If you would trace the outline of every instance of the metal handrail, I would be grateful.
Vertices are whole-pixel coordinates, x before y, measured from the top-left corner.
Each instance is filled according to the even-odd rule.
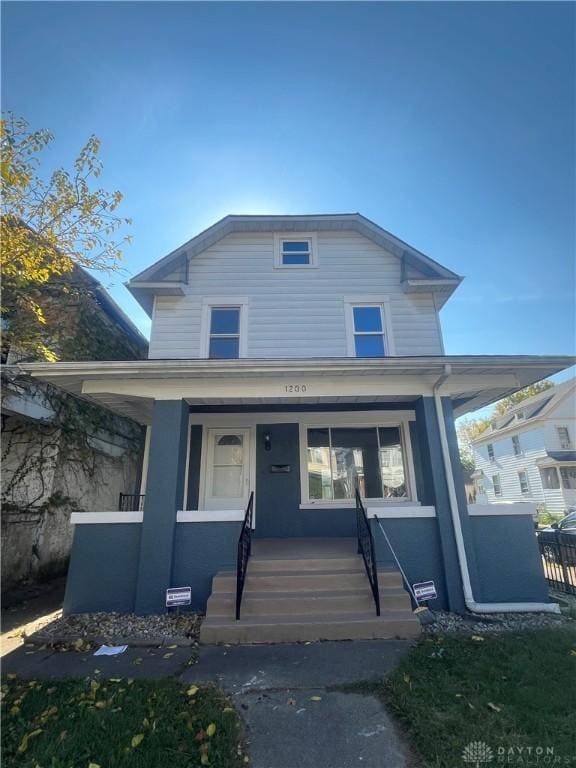
[[[240,611],[245,579],[247,570],[248,560],[251,554],[252,524],[253,510],[254,490],[250,494],[237,546],[237,578],[236,601],[236,620],[240,620]]]
[[[377,568],[375,554],[374,538],[358,488],[357,487],[355,492],[356,500],[356,515],[357,525],[358,553],[362,555],[366,571],[370,585],[376,608],[376,615],[380,617],[380,600]]]
[[[145,494],[129,494],[119,493],[119,505],[118,507],[119,511],[143,511],[144,505]]]

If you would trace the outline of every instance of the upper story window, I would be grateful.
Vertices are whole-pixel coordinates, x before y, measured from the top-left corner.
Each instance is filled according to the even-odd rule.
[[[202,338],[201,357],[212,359],[237,359],[245,356],[246,338],[245,328],[246,320],[247,300],[243,299],[225,301],[204,299],[202,324],[203,328]]]
[[[572,447],[572,443],[570,437],[569,429],[565,426],[558,426],[557,429],[558,437],[561,449],[569,449]]]
[[[345,299],[348,348],[348,356],[363,358],[376,358],[389,356],[394,354],[390,328],[388,305],[385,301],[359,300]]]
[[[276,234],[274,242],[274,259],[275,267],[282,268],[303,268],[316,266],[317,262],[317,250],[316,237],[314,233],[301,234],[295,233],[288,235]]]
[[[493,461],[495,457],[493,444],[488,443],[490,444],[487,444],[487,449],[488,457],[490,461]]]
[[[209,350],[208,357],[212,359],[230,359],[239,358],[240,330],[240,307],[211,307]]]
[[[514,455],[517,456],[521,455],[522,452],[521,449],[519,436],[513,436],[512,439],[512,443],[513,447]]]

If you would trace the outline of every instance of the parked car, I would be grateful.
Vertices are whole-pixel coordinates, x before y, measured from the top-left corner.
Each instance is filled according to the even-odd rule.
[[[576,566],[576,540],[574,543],[570,540],[573,536],[576,537],[576,508],[571,507],[565,517],[545,528],[537,530],[536,534],[539,541],[541,552],[546,560],[553,563],[562,560],[566,566]],[[562,547],[562,558],[560,558],[560,547]]]

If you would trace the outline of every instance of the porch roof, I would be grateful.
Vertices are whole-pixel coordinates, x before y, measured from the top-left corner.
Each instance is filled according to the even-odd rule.
[[[441,395],[452,399],[456,415],[460,416],[489,404],[519,389],[556,373],[576,363],[575,356],[416,356],[372,359],[344,358],[268,359],[212,360],[207,359],[38,363],[22,363],[18,366],[23,372],[145,424],[150,423],[153,399],[184,399],[192,406],[244,406],[325,404],[332,403],[409,402],[433,394],[434,384],[448,371],[449,375],[440,388]]]

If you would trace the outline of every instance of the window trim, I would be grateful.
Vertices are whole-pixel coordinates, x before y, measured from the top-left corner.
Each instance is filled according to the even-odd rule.
[[[274,233],[274,268],[278,269],[296,270],[316,268],[318,264],[317,232],[282,232],[280,233]],[[283,249],[282,245],[283,241],[301,241],[306,240],[310,242],[310,259],[308,264],[284,264],[282,260],[283,254]]]
[[[550,490],[557,491],[562,489],[562,484],[561,477],[559,472],[559,468],[555,465],[551,465],[549,466],[540,466],[539,468],[541,484],[544,491]],[[551,472],[549,471],[553,471],[556,477],[557,486],[555,487],[546,483],[545,480],[546,472]]]
[[[490,462],[494,462],[495,460],[494,443],[487,443],[486,447],[487,451],[488,459]]]
[[[521,456],[523,453],[522,448],[520,442],[520,435],[513,435],[511,438],[513,449],[514,456]]]
[[[354,315],[353,311],[355,307],[380,307],[382,322],[382,333],[384,344],[385,357],[392,357],[396,356],[396,352],[395,343],[392,330],[392,322],[389,297],[384,295],[365,295],[356,297],[345,297],[344,301],[347,349],[347,356],[359,359],[369,359],[367,358],[357,358],[355,346],[355,336]],[[378,335],[375,331],[373,334],[361,332],[359,335]]]
[[[247,297],[205,297],[202,301],[201,324],[200,358],[209,360],[211,309],[227,309],[238,308],[240,311],[239,324],[239,357],[230,359],[239,359],[247,357],[247,319],[249,301]]]
[[[388,417],[380,415],[377,419],[369,416],[359,419],[349,414],[342,414],[343,418],[339,421],[337,413],[317,414],[315,418],[301,420],[299,426],[301,508],[343,508],[356,506],[354,499],[336,499],[326,500],[310,499],[309,495],[307,445],[307,430],[315,428],[362,428],[399,427],[401,436],[407,494],[407,498],[395,498],[371,497],[364,500],[367,504],[398,505],[419,503],[415,475],[414,462],[409,425],[410,419],[398,417],[392,414]]]
[[[523,496],[530,496],[531,492],[530,483],[528,473],[526,470],[519,470],[517,474],[520,487],[520,491]],[[523,485],[521,475],[524,475],[525,481],[526,490],[523,489]]]

